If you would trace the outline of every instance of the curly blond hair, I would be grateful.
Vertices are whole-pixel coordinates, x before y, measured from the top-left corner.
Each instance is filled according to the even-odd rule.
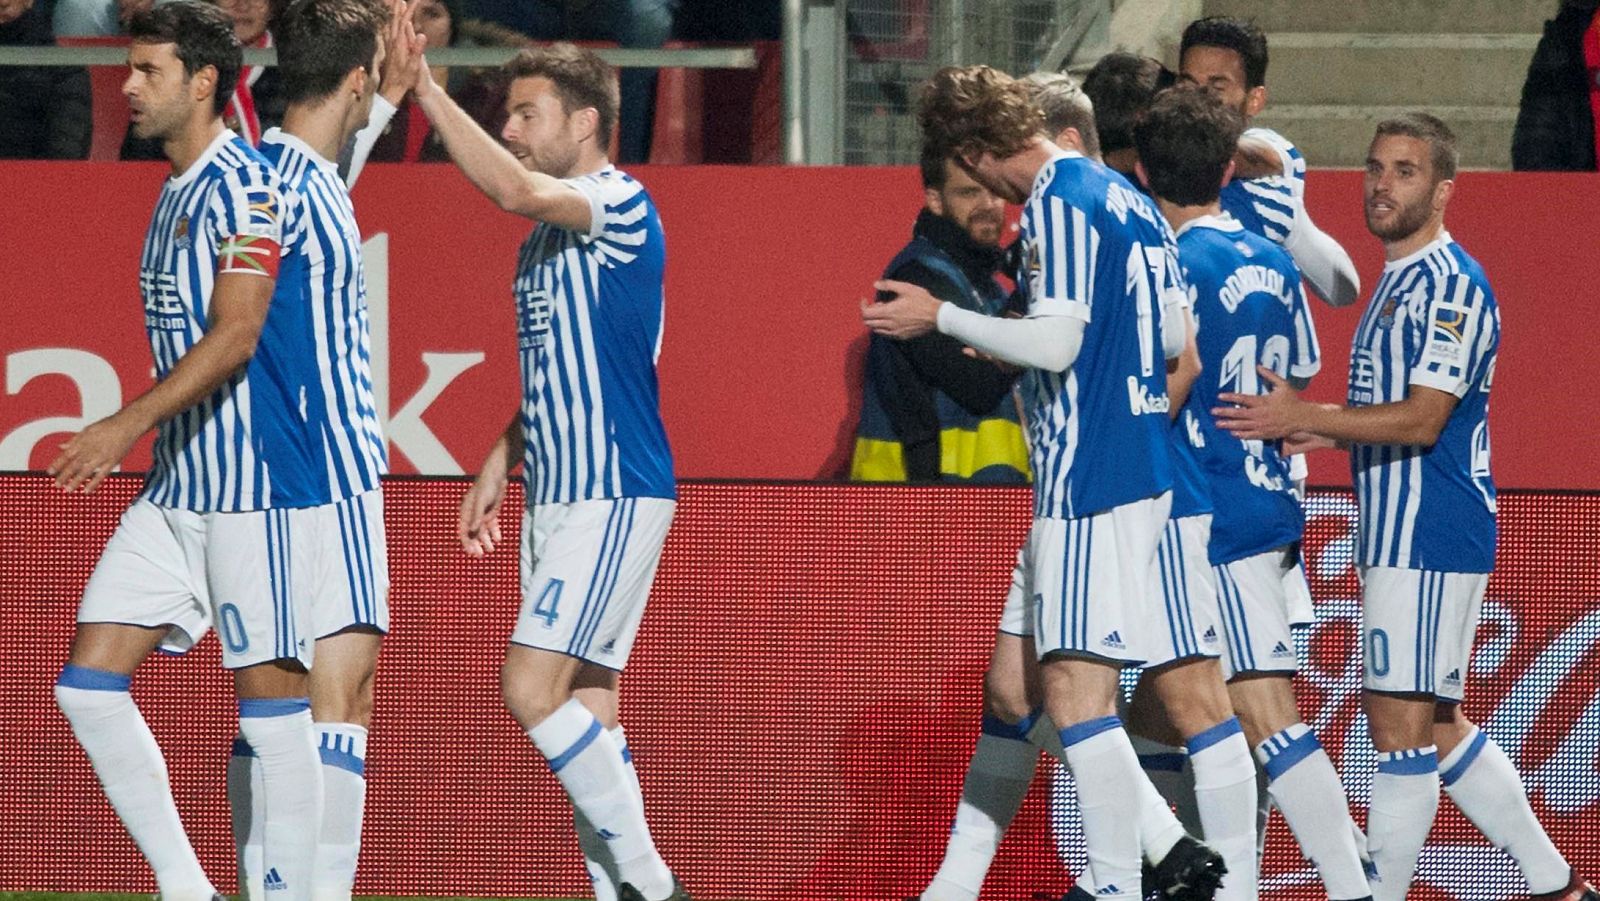
[[[1043,118],[1029,87],[1005,73],[984,65],[942,68],[922,87],[918,108],[918,120],[926,143],[933,152],[958,160],[977,157],[988,151],[1001,159],[1021,152],[1042,130]]]

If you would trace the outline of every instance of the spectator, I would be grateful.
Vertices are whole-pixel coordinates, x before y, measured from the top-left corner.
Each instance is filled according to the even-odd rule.
[[[422,110],[407,97],[392,90],[395,79],[385,78],[380,83],[380,94],[374,105],[373,120],[384,122],[366,160],[376,162],[447,162],[450,158],[437,133],[432,130]],[[412,8],[416,30],[426,36],[429,49],[470,44],[508,44],[527,43],[526,38],[497,26],[465,21],[461,18],[458,0],[416,0]],[[503,91],[490,71],[431,66],[432,80],[445,86],[448,94],[491,133],[498,133]]]
[[[1600,90],[1595,77],[1600,74],[1600,0],[1564,0],[1555,18],[1545,24],[1544,34],[1535,50],[1524,85],[1512,143],[1513,169],[1535,171],[1594,171],[1597,167],[1597,112],[1600,108]]]
[[[86,69],[59,67],[0,67],[0,159],[85,159],[88,153],[92,129],[90,80]],[[53,44],[52,26],[53,0],[0,0],[0,45],[40,46]]]
[[[1030,480],[1027,449],[1019,419],[1019,406],[1012,389],[1016,371],[967,355],[958,340],[936,332],[904,342],[873,334],[867,353],[863,406],[849,478],[856,481],[969,482],[1025,484]],[[915,222],[912,241],[887,265],[885,278],[918,284],[939,299],[991,316],[1001,312],[1009,294],[995,277],[1003,262],[1004,202],[950,160],[924,153],[921,165],[926,204]]]
[[[157,0],[60,0],[55,5],[53,16],[54,34],[58,37],[113,36],[127,34],[127,24],[135,14],[152,8]]]

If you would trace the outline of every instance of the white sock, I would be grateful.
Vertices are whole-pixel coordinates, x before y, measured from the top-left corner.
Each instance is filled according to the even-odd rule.
[[[1080,723],[1060,730],[1066,763],[1074,779],[1089,858],[1089,871],[1098,899],[1122,899],[1128,901],[1141,899],[1141,831],[1143,815],[1134,820],[1124,814],[1129,786],[1145,785],[1148,796],[1159,800],[1159,795],[1144,776],[1119,718],[1110,716]]]
[[[1021,805],[1034,776],[1040,749],[1027,738],[1034,725],[1034,716],[1018,724],[1010,724],[986,714],[966,775],[942,864],[921,896],[924,901],[976,901],[999,844]]]
[[[599,836],[606,841],[615,860],[618,877],[635,888],[647,899],[667,898],[673,887],[672,874],[657,852],[645,821],[643,806],[614,739],[577,699],[570,700],[527,732],[567,792],[575,808],[583,814]]]
[[[353,892],[359,852],[366,794],[365,763],[369,730],[358,725],[345,723],[315,723],[324,790],[324,805],[319,835],[313,886],[313,901],[349,901]]]
[[[1332,901],[1365,898],[1371,893],[1355,840],[1355,828],[1350,816],[1348,802],[1338,776],[1315,734],[1302,723],[1297,723],[1262,741],[1255,753],[1269,780],[1268,792],[1288,824],[1305,855],[1317,868]]]
[[[1532,895],[1556,892],[1568,887],[1572,868],[1555,847],[1531,810],[1523,783],[1512,762],[1496,743],[1475,726],[1469,736],[1455,747],[1439,764],[1441,781],[1445,791],[1471,822],[1496,846],[1506,851],[1518,862]]]
[[[1221,901],[1254,901],[1257,896],[1256,822],[1257,800],[1256,766],[1238,720],[1231,718],[1190,738],[1186,745],[1192,765],[1195,795],[1206,842],[1223,856],[1228,871],[1215,897]]]
[[[1439,802],[1440,779],[1435,746],[1430,746],[1394,752],[1380,752],[1372,787],[1368,821],[1369,851],[1375,872],[1371,884],[1374,901],[1404,901],[1413,878],[1419,856],[1433,823]]]
[[[594,891],[595,901],[617,901],[619,889],[615,861],[609,847],[579,810],[574,807],[574,823],[587,872]],[[623,727],[619,724],[608,731],[613,741],[618,747],[629,777],[642,802],[642,793],[639,789],[639,780]]]
[[[1194,773],[1187,754],[1184,749],[1131,733],[1129,737],[1145,775],[1168,805],[1175,809],[1177,817],[1187,833],[1200,838],[1204,833],[1196,801]]]
[[[265,896],[290,901],[312,897],[313,875],[322,815],[323,777],[308,698],[246,699],[239,700],[240,734],[256,754],[261,774],[260,792],[263,847],[262,876]]]
[[[153,870],[162,896],[169,901],[209,901],[215,891],[204,873],[183,828],[173,799],[162,752],[129,694],[130,676],[68,664],[63,670],[54,689],[57,702],[91,762],[109,800]]]
[[[235,737],[228,763],[226,785],[232,820],[232,829],[236,853],[238,889],[245,901],[263,901],[263,838],[264,800],[259,763],[248,743],[241,737]]]

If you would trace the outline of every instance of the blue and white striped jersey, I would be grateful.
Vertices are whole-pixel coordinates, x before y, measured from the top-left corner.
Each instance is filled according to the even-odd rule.
[[[1189,437],[1190,430],[1197,427],[1197,422],[1185,409],[1168,429],[1173,481],[1173,497],[1170,518],[1175,519],[1212,513],[1213,505],[1204,473],[1197,458]]]
[[[273,300],[308,310],[318,378],[307,392],[306,417],[322,446],[329,503],[379,488],[379,479],[387,470],[386,449],[373,391],[369,322],[360,233],[346,186],[335,165],[297,137],[274,128],[264,134],[260,150],[284,181],[286,192],[283,258]]]
[[[158,506],[205,512],[235,512],[319,504],[325,492],[320,452],[302,416],[307,393],[316,378],[315,364],[305,344],[306,326],[303,313],[274,299],[251,362],[208,397],[159,426],[144,495]],[[280,179],[260,154],[232,132],[224,131],[186,171],[165,181],[146,237],[140,263],[140,286],[157,378],[165,378],[182,356],[201,340],[209,326],[211,297],[220,269],[272,278],[278,270],[284,203]]]
[[[1222,190],[1222,208],[1248,230],[1281,245],[1286,242],[1297,218],[1304,215],[1304,197],[1306,173],[1306,162],[1296,147],[1289,141],[1270,129],[1257,127],[1246,130],[1243,136],[1268,144],[1277,152],[1283,167],[1281,173],[1256,178],[1231,180]]]
[[[1064,372],[1039,372],[1033,382],[1030,427],[1036,517],[1076,518],[1161,494],[1172,486],[1165,360],[1160,337],[1163,299],[1180,289],[1171,232],[1146,197],[1115,172],[1076,153],[1064,153],[1041,168],[1021,218],[1022,261],[1017,280],[1029,287],[1029,316],[1067,315],[1086,323],[1082,346],[1074,364]]]
[[[659,217],[643,185],[610,166],[600,172],[567,180],[591,202],[592,224],[588,234],[540,223],[521,248],[514,290],[518,311],[528,505],[623,497],[675,497],[672,459],[660,413],[656,364],[663,334],[665,242]]]
[[[1185,406],[1184,419],[1192,417],[1195,425],[1188,433],[1207,478],[1215,507],[1209,552],[1211,563],[1221,565],[1299,541],[1304,527],[1303,511],[1292,493],[1290,466],[1276,442],[1240,439],[1217,426],[1209,411],[1218,405],[1220,393],[1262,394],[1268,391],[1256,368],[1263,365],[1282,376],[1306,379],[1320,371],[1320,351],[1308,317],[1300,315],[1307,302],[1300,273],[1287,252],[1226,216],[1204,217],[1187,222],[1178,233],[1179,259],[1194,300],[1202,372]]]
[[[1356,558],[1358,564],[1450,572],[1490,572],[1494,563],[1496,492],[1491,473],[1487,413],[1501,329],[1498,305],[1481,266],[1445,233],[1412,255],[1387,264],[1353,339],[1348,398],[1351,407],[1402,401],[1414,385],[1448,392],[1460,399],[1432,448],[1385,445],[1354,445],[1351,451],[1359,512]]]

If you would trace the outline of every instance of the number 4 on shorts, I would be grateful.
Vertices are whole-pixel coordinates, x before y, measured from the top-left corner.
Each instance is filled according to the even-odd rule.
[[[539,593],[530,615],[544,618],[547,628],[552,627],[558,616],[558,607],[564,584],[564,580],[551,578]]]

